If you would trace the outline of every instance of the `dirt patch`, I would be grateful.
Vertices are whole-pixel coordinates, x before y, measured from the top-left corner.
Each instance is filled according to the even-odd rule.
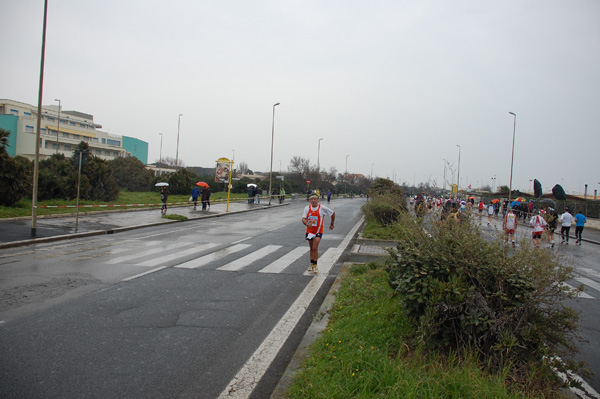
[[[62,296],[67,292],[74,289],[91,284],[98,284],[102,281],[87,275],[70,275],[66,276],[53,277],[50,281],[28,285],[22,285],[15,287],[3,289],[0,298],[0,311],[4,311],[18,307],[27,304],[45,300]]]

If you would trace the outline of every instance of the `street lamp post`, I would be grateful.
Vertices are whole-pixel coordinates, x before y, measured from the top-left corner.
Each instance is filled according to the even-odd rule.
[[[273,156],[274,136],[274,123],[275,107],[281,104],[278,102],[273,105],[272,129],[272,135],[271,156],[270,166],[269,183],[269,191],[268,196],[269,194],[269,205],[271,205],[272,180],[272,172]]]
[[[48,0],[44,0],[43,26],[42,33],[42,42],[40,68],[40,73],[38,97],[37,118],[36,143],[35,148],[35,158],[33,170],[32,195],[32,212],[31,237],[35,238],[37,234],[37,208],[38,190],[39,168],[40,133],[41,127],[42,106],[43,88],[44,69],[45,59],[46,28],[47,22],[47,10]]]
[[[514,116],[513,136],[512,143],[511,164],[510,178],[509,185],[509,196],[508,201],[509,205],[511,203],[512,187],[513,169],[514,157],[515,131],[516,133],[516,113],[512,112],[508,113]]]
[[[320,181],[321,179],[320,166],[320,143],[323,139],[324,138],[320,138],[318,141],[318,151],[317,166],[318,178],[317,182],[321,182]],[[320,183],[316,183],[318,184]]]
[[[443,158],[444,162],[444,166],[443,183],[443,188],[442,193],[445,193],[446,177],[446,165],[447,161],[444,159]]]
[[[162,147],[163,137],[163,133],[159,133],[159,134],[161,137],[160,145],[159,160],[159,176],[161,176],[162,172]]]
[[[346,154],[346,159],[345,176],[344,180],[345,186],[345,196],[347,196],[347,180],[348,168],[347,168],[349,153],[347,156]]]
[[[58,101],[59,105],[58,115],[58,119],[57,136],[57,147],[56,152],[58,155],[59,149],[59,141],[60,127],[60,123],[61,105],[61,100],[59,99],[55,99],[55,101]]]
[[[460,195],[460,165],[461,151],[461,147],[460,145],[456,145],[459,149],[458,165],[457,184],[457,197],[461,196]]]
[[[178,169],[178,155],[179,145],[180,127],[180,122],[181,116],[184,114],[179,114],[178,121],[178,127],[177,142],[176,159],[176,169]]]

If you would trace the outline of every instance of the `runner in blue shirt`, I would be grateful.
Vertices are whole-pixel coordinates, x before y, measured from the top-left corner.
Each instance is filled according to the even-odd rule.
[[[576,228],[575,232],[576,240],[576,245],[581,245],[582,237],[582,232],[584,228],[584,225],[587,221],[586,217],[580,212],[578,212],[575,216]]]

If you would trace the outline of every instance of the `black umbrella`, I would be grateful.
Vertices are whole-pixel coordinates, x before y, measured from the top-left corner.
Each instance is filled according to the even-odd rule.
[[[553,187],[552,192],[555,198],[560,201],[565,201],[566,199],[566,195],[564,190],[561,185],[558,184]]]
[[[554,208],[556,207],[555,202],[555,201],[549,198],[545,198],[541,200],[541,202],[542,204],[549,207]]]

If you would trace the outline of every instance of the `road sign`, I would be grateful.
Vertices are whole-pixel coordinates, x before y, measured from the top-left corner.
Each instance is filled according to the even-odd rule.
[[[306,180],[306,183],[309,184],[310,184],[310,180]]]

